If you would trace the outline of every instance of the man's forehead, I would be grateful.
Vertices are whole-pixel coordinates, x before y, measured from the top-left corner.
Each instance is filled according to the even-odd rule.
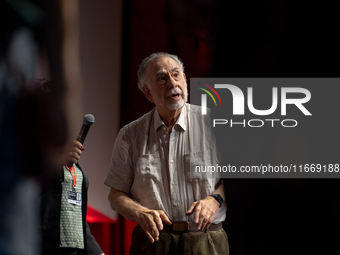
[[[153,59],[148,63],[147,69],[152,70],[152,72],[157,73],[161,71],[171,71],[176,69],[180,69],[179,65],[178,64],[175,60],[170,57],[166,56],[160,56]]]

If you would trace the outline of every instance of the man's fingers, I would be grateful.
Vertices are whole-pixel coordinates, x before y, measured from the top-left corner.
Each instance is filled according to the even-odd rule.
[[[207,229],[211,224],[213,220],[214,216],[209,215],[209,212],[204,212],[200,215],[203,215],[203,217],[201,229],[203,231]]]
[[[198,202],[194,202],[190,207],[186,213],[184,214],[187,216],[192,214],[197,203]]]
[[[168,217],[164,212],[165,211],[159,211],[160,215],[160,217],[167,225],[171,225],[172,223]]]
[[[153,214],[152,217],[148,217],[148,221],[147,223],[150,230],[150,232],[154,238],[158,236],[159,234],[158,230],[158,226],[156,225],[158,225],[157,220],[159,223],[160,218]]]
[[[201,204],[202,203],[198,202],[195,207],[194,214],[194,222],[197,223],[198,223],[200,219],[201,209]]]
[[[205,214],[207,214],[202,211],[200,211],[200,213],[198,217],[198,221],[197,223],[198,229],[202,229],[202,227],[206,225],[207,219],[205,218]]]
[[[151,239],[149,237],[150,242],[158,241],[159,237],[159,232],[158,230],[159,224],[162,224],[161,219],[159,216],[159,213],[156,211],[150,211],[146,213],[145,213],[143,218],[143,222],[139,222],[142,227],[145,233],[147,233],[153,238]]]
[[[142,212],[141,216],[142,216],[138,222],[141,226],[148,238],[152,243],[159,240],[159,231],[163,229],[163,221],[168,225],[172,224],[170,220],[167,216],[164,211],[160,210],[147,210],[149,211]]]
[[[153,224],[152,228],[150,232],[150,234],[152,237],[154,241],[158,241],[159,237],[159,232],[157,228],[156,229],[156,224]]]
[[[153,238],[151,234],[147,231],[145,231],[145,233],[151,243],[154,243],[155,240]]]
[[[212,222],[208,220],[207,224],[206,225],[204,230],[208,229],[209,227],[212,223]]]
[[[211,225],[211,221],[210,223],[208,219],[207,221],[205,221],[202,225],[202,226],[201,230],[204,231],[207,229],[209,229],[207,228]]]
[[[142,228],[150,241],[152,244],[155,241],[157,241],[159,237],[159,233],[156,227],[155,227],[155,223],[148,225],[150,224],[147,222],[144,223],[146,224],[142,226]],[[154,226],[152,226],[153,224]]]
[[[198,228],[203,231],[206,225],[206,221],[203,221],[200,227]]]
[[[161,213],[157,213],[156,211],[155,215],[156,214],[154,217],[154,221],[156,222],[158,230],[162,230],[163,228],[162,218]]]

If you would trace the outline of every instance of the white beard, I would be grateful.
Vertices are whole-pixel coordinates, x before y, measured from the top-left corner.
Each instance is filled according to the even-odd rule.
[[[155,102],[159,103],[161,106],[170,110],[177,110],[183,107],[186,102],[187,102],[188,94],[188,88],[185,95],[183,99],[183,91],[182,91],[178,88],[172,88],[167,94],[165,99],[161,101],[159,97],[154,97]],[[177,93],[181,94],[181,99],[178,101],[169,101],[169,99],[166,99],[171,95],[175,93]]]

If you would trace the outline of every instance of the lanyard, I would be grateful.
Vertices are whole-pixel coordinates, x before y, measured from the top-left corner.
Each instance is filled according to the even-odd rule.
[[[76,178],[77,180],[76,172],[73,164],[71,167],[68,167],[66,164],[66,166],[70,172],[72,176],[73,180],[73,186],[76,187]]]

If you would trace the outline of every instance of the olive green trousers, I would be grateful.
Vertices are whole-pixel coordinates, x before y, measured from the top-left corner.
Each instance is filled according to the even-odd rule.
[[[139,224],[134,229],[132,235],[132,244],[130,248],[130,255],[140,255],[144,254],[157,255],[176,254],[185,255],[229,255],[229,247],[227,235],[223,229],[217,231],[195,232],[178,232],[160,231],[159,240],[153,243],[150,242]]]

